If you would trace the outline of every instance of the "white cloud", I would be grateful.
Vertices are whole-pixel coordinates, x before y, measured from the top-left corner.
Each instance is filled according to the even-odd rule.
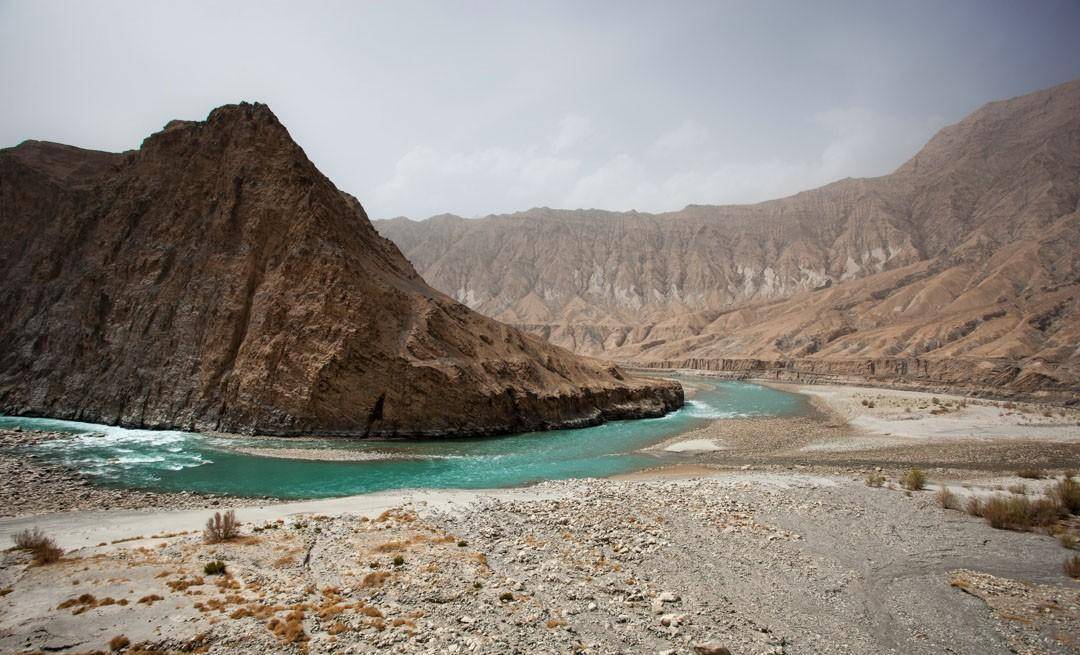
[[[552,152],[557,153],[579,145],[592,131],[591,121],[586,117],[574,114],[570,114],[563,117],[560,121],[558,131],[551,144]]]
[[[711,135],[708,129],[694,121],[686,120],[678,127],[659,136],[651,147],[654,154],[666,154],[682,152],[689,150],[700,150],[708,144]]]
[[[398,161],[393,176],[369,195],[374,215],[381,216],[380,207],[407,207],[415,218],[448,211],[468,215],[514,211],[542,205],[566,208],[634,209],[653,212],[676,210],[688,204],[725,204],[757,202],[787,195],[850,176],[884,175],[916,152],[941,121],[921,122],[904,120],[860,107],[838,107],[814,116],[814,122],[826,142],[817,155],[802,160],[774,157],[753,161],[732,160],[704,126],[688,120],[660,134],[636,152],[620,152],[589,158],[582,153],[584,141],[594,132],[589,118],[576,115],[563,116],[551,140],[522,148],[491,147],[468,152],[443,153],[428,147],[415,147]]]

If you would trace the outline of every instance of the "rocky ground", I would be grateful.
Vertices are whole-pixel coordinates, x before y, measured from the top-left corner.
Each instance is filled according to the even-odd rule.
[[[981,521],[937,506],[932,493],[870,488],[855,478],[745,473],[687,480],[549,482],[529,489],[492,492],[454,511],[417,502],[375,515],[306,513],[245,526],[240,540],[206,545],[198,532],[154,535],[143,539],[79,549],[53,565],[33,566],[23,552],[5,552],[0,573],[0,652],[103,652],[117,636],[152,652],[268,653],[666,653],[821,653],[1076,653],[1080,647],[1080,584],[1061,573],[1068,552],[1046,535],[993,530]],[[206,575],[204,565],[218,559],[226,564],[225,576]]]
[[[1023,468],[1061,471],[1080,468],[1080,410],[1027,403],[1000,402],[940,394],[850,387],[775,385],[784,390],[807,393],[812,401],[807,415],[790,417],[752,417],[717,421],[654,446],[653,450],[680,454],[687,462],[716,469],[794,470],[848,474],[883,468],[897,475],[911,467],[925,468],[937,478],[959,479],[1013,472]]]

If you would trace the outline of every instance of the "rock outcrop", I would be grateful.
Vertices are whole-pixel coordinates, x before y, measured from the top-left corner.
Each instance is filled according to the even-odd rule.
[[[957,385],[970,378],[975,387],[1076,398],[1080,385],[1080,176],[1080,84],[1080,79],[1026,96],[988,104],[959,123],[941,130],[918,154],[892,174],[873,179],[847,179],[786,198],[748,206],[694,206],[664,215],[536,209],[518,214],[470,220],[445,215],[418,222],[399,219],[375,222],[433,285],[472,307],[578,352],[649,366],[694,366],[759,373],[865,379],[854,371],[871,371],[875,381],[919,379],[920,383]]]
[[[412,437],[487,434],[588,424],[610,419],[660,415],[682,404],[682,388],[673,382],[631,376],[610,364],[578,356],[474,312],[429,287],[394,246],[375,232],[358,201],[338,189],[314,167],[266,105],[243,104],[216,108],[204,122],[173,121],[131,153],[111,154],[34,141],[0,151],[0,258],[3,269],[0,309],[0,411],[135,426],[258,433]]]

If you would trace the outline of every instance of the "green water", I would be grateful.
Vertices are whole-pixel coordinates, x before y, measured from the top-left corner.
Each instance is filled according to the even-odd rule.
[[[227,439],[180,431],[140,430],[38,418],[0,417],[0,427],[20,426],[26,429],[70,432],[77,436],[19,448],[19,452],[36,454],[40,459],[64,464],[89,474],[95,482],[107,486],[176,491],[193,491],[282,498],[317,498],[405,488],[482,488],[516,486],[549,479],[606,476],[660,464],[665,456],[636,451],[715,419],[762,415],[791,415],[805,410],[802,397],[751,384],[687,376],[680,378],[698,388],[685,407],[662,418],[612,422],[591,428],[531,433],[495,438],[418,442],[329,439]],[[371,457],[370,461],[316,461],[259,456],[235,451],[239,447],[327,449],[355,451],[358,457]]]

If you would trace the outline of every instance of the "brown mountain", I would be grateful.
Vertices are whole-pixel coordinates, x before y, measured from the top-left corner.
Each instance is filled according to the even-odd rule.
[[[1080,80],[1021,97],[988,104],[959,123],[941,130],[916,156],[888,176],[845,180],[786,198],[748,206],[695,206],[662,215],[541,209],[474,220],[441,215],[421,222],[398,219],[375,222],[433,285],[474,308],[579,352],[652,366],[686,366],[789,378],[836,377],[969,385],[998,391],[1035,392],[1075,399],[1080,382]]]
[[[305,433],[418,436],[484,434],[599,422],[607,418],[659,415],[683,402],[678,384],[627,375],[613,365],[578,356],[478,314],[427,286],[393,244],[376,234],[358,201],[340,191],[316,169],[266,106],[243,104],[215,109],[205,122],[173,121],[132,152],[113,154],[33,141],[0,152],[0,255],[4,277],[0,296],[0,411],[131,425],[285,434]]]

